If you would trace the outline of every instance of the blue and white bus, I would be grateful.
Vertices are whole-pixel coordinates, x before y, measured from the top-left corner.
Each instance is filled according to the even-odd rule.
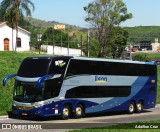
[[[15,73],[4,78],[3,83],[4,87],[6,85],[7,79],[15,77],[12,112],[16,115],[21,116],[34,117],[38,116],[43,117],[55,115],[60,115],[62,119],[67,119],[73,116],[76,118],[80,118],[89,113],[95,113],[115,111],[128,111],[128,113],[141,112],[145,109],[153,108],[156,104],[157,84],[157,65],[153,62],[142,62],[126,60],[116,60],[108,59],[88,58],[83,57],[61,56],[55,57],[49,56],[45,56],[41,57],[29,57],[23,60],[16,75]]]

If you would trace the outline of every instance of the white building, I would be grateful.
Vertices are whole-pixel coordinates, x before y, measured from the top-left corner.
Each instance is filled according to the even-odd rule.
[[[12,28],[9,27],[6,23],[7,22],[0,22],[0,51],[11,51],[15,50],[16,40],[16,31],[14,28],[13,33],[12,35]],[[30,32],[22,28],[18,27],[18,34],[17,43],[17,47],[16,51],[29,51],[30,49],[29,43],[30,41]]]
[[[160,51],[160,43],[156,42],[158,43],[154,43],[150,44],[152,45],[152,51]]]

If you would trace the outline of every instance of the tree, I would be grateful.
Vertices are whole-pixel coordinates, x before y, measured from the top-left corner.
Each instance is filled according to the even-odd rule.
[[[1,2],[0,9],[0,18],[8,22],[8,23],[11,27],[12,28],[16,28],[16,38],[18,38],[18,27],[20,20],[22,20],[24,16],[23,12],[24,13],[25,11],[26,16],[31,16],[31,14],[30,5],[33,9],[33,10],[35,9],[34,4],[29,0],[4,0]],[[17,42],[16,40],[15,51],[16,51],[17,46]]]
[[[106,56],[106,52],[105,54],[106,48],[110,45],[108,45],[111,38],[110,39],[110,34],[114,26],[118,25],[122,22],[126,21],[128,19],[132,18],[132,14],[131,13],[127,13],[127,8],[125,4],[122,0],[96,0],[88,4],[88,6],[84,7],[84,9],[87,13],[88,15],[85,20],[91,24],[95,31],[94,35],[98,41],[99,43],[99,57],[103,57]]]
[[[127,46],[128,32],[124,29],[120,27],[114,27],[112,31],[111,32],[111,36],[109,36],[113,38],[109,40],[111,40],[110,42],[110,46],[112,55],[110,55],[114,58],[120,58],[125,47]]]
[[[67,34],[67,32],[66,31],[62,31],[56,30],[54,30],[54,32],[52,27],[48,27],[50,28],[47,28],[45,32],[44,32],[42,37],[42,41],[47,42],[47,44],[52,45],[53,43],[53,36],[54,38],[54,42],[56,46],[61,46],[61,40],[62,42],[62,46],[65,47],[67,46],[67,40],[68,42],[67,37],[68,39]]]
[[[7,20],[7,25],[9,25],[12,29],[12,51],[14,51],[13,37],[13,29],[14,29],[16,24],[14,20],[15,20],[15,15],[14,17],[13,10],[15,9],[11,8],[6,12],[6,13],[4,17],[5,20]]]

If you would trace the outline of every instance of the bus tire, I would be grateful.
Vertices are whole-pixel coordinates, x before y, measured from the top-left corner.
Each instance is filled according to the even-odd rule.
[[[80,104],[78,104],[75,109],[74,116],[76,119],[81,118],[84,114],[84,109],[82,105]]]
[[[71,109],[69,105],[65,104],[62,109],[61,115],[61,119],[64,120],[65,120],[69,119],[70,115]]]
[[[135,111],[135,104],[132,100],[132,103],[131,101],[128,107],[128,112],[129,114],[133,114]]]
[[[142,101],[139,101],[136,105],[136,113],[140,113],[143,112],[144,106]]]

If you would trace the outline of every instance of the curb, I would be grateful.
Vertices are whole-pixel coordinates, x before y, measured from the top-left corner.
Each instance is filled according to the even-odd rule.
[[[8,117],[8,115],[4,115],[6,116],[0,116],[0,120],[7,119]]]
[[[156,107],[160,107],[160,104],[156,104]]]

